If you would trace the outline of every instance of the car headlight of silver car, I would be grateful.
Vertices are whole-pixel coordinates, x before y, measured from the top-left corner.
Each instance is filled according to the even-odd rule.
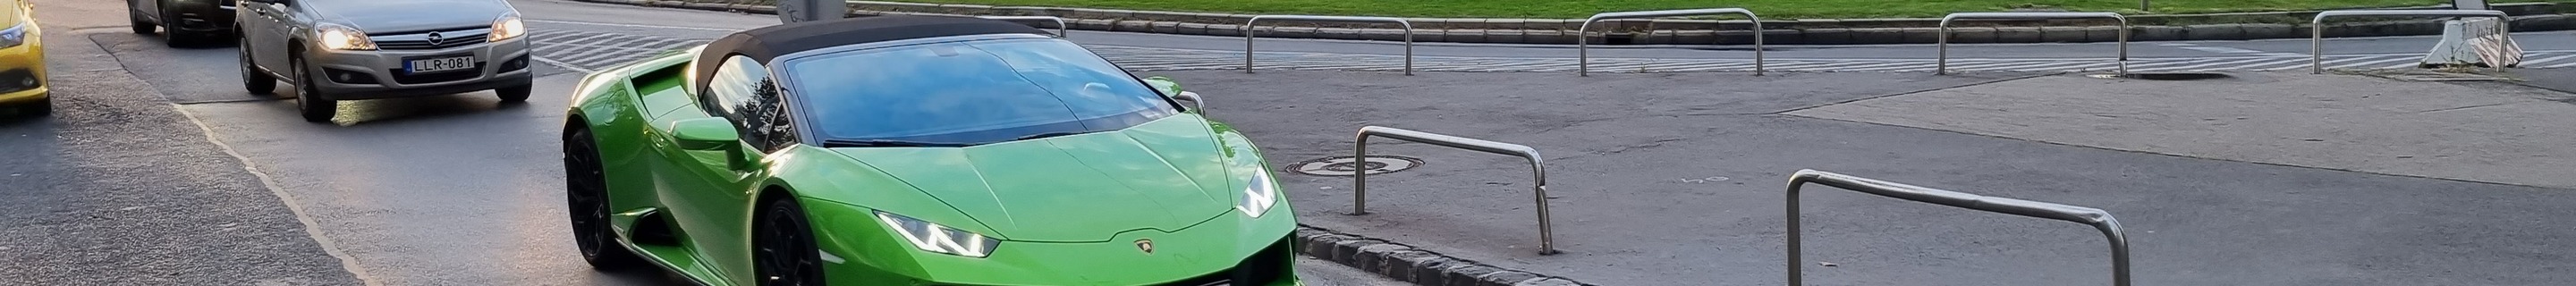
[[[526,33],[526,29],[522,20],[519,16],[513,15],[501,17],[493,22],[488,39],[489,42],[497,42],[511,39],[519,37]]]
[[[895,230],[897,235],[906,242],[922,251],[976,258],[985,258],[997,247],[999,241],[976,233],[951,228],[934,223],[881,211],[874,213],[882,221]]]
[[[315,38],[323,48],[335,50],[375,50],[378,46],[362,32],[354,28],[333,24],[319,24],[314,28]]]
[[[1239,195],[1237,210],[1252,218],[1258,218],[1278,204],[1278,190],[1268,170],[1258,170],[1246,187]]]

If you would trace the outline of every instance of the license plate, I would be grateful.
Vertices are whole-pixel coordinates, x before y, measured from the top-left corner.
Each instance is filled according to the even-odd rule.
[[[460,70],[469,69],[474,68],[475,58],[471,56],[461,56],[459,57],[452,57],[421,59],[408,60],[405,65],[405,69],[407,73],[425,73]]]

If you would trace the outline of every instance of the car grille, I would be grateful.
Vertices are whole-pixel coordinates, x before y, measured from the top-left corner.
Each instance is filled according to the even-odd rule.
[[[370,40],[376,43],[379,49],[392,50],[412,50],[441,49],[474,45],[486,43],[490,29],[461,29],[399,34],[371,35]],[[432,41],[430,35],[434,33],[438,35],[438,41]]]
[[[1188,279],[1156,285],[1160,286],[1233,286],[1239,281],[1247,285],[1266,285],[1284,277],[1282,273],[1289,267],[1283,263],[1292,259],[1295,244],[1291,240],[1283,239],[1239,262],[1235,267],[1221,271]]]
[[[395,82],[403,84],[418,84],[448,82],[472,79],[481,76],[485,62],[475,62],[474,68],[452,71],[445,71],[423,74],[405,74],[402,69],[390,69],[389,73],[393,75]]]

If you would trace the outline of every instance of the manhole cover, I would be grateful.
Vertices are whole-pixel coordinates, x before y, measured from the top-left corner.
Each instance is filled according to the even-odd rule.
[[[1335,157],[1312,160],[1297,163],[1290,166],[1292,171],[1301,174],[1321,176],[1354,176],[1362,172],[1372,175],[1396,172],[1412,168],[1423,164],[1422,160],[1414,158],[1395,156],[1377,155],[1357,158],[1351,157]]]

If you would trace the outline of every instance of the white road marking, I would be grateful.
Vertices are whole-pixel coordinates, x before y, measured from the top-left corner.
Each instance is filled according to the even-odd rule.
[[[633,24],[607,23],[568,21],[527,19],[523,22],[567,24],[603,26],[642,28],[677,29],[699,30],[706,31],[740,31],[744,29],[735,29],[715,28],[653,25]]]
[[[590,69],[544,58],[542,57],[532,57],[533,60],[580,72],[587,74],[590,73],[595,73],[598,71]]]

